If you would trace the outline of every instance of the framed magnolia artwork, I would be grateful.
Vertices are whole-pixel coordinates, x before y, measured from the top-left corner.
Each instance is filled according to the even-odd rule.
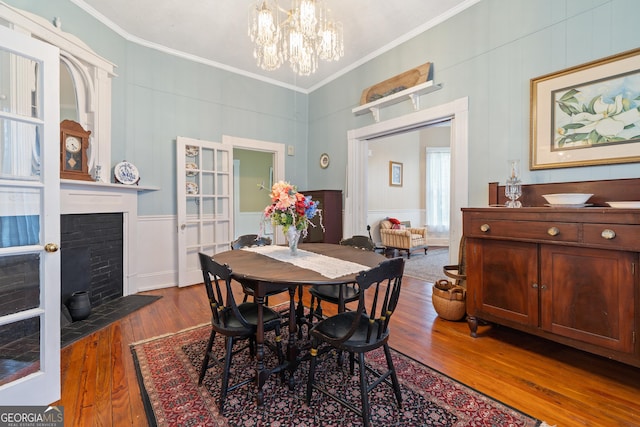
[[[531,95],[530,170],[623,163],[640,162],[640,48],[547,75],[532,79],[530,85]]]

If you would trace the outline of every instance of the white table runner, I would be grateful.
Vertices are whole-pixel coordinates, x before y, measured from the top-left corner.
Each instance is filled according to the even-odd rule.
[[[364,270],[369,270],[370,267],[363,265],[299,249],[297,251],[297,255],[291,255],[290,250],[287,246],[270,245],[258,247],[249,247],[241,249],[270,257],[279,261],[290,263],[299,267],[314,271],[328,278],[333,279],[346,275],[358,273]]]

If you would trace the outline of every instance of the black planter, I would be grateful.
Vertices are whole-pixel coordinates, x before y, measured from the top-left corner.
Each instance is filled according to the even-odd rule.
[[[86,291],[79,291],[72,294],[67,303],[68,308],[73,321],[77,321],[82,320],[88,318],[91,312],[91,303],[89,297],[89,293]]]

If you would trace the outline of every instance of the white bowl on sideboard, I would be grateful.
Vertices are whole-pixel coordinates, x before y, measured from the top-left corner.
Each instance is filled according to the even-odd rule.
[[[587,201],[594,194],[580,193],[557,193],[555,194],[547,194],[542,196],[549,204],[554,206],[573,205],[584,205]]]
[[[621,208],[640,209],[640,201],[610,201],[606,203],[613,208]]]

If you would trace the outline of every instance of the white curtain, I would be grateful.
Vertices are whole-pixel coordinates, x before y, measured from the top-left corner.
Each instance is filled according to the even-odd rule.
[[[450,215],[450,148],[446,147],[428,147],[426,155],[426,181],[427,195],[426,200],[427,210],[427,227],[429,232],[435,234],[448,234],[450,225],[449,221]]]

